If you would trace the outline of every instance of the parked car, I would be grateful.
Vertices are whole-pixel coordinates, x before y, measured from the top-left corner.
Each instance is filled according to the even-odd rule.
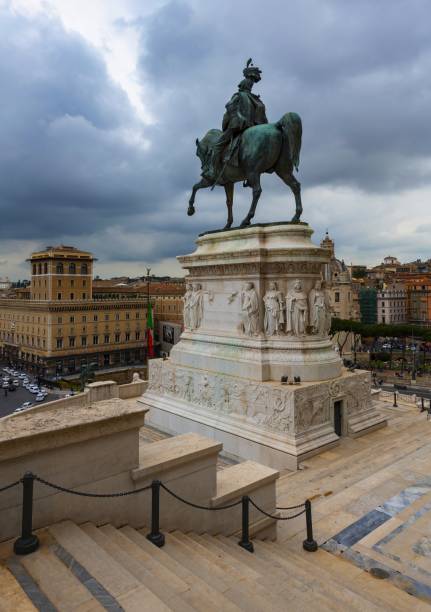
[[[18,379],[14,379],[16,380],[13,380],[13,384],[16,388],[17,387],[20,385],[20,381]]]
[[[36,396],[35,401],[38,402],[44,401],[45,397],[45,395],[40,393],[39,392]]]
[[[30,407],[32,406],[32,402],[26,401],[28,402],[24,402],[21,406],[21,409],[25,409]]]

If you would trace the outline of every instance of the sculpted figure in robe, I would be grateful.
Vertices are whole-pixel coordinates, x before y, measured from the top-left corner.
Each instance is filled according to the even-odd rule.
[[[302,288],[302,284],[300,280],[296,280],[292,289],[288,291],[286,298],[286,333],[297,337],[306,335],[306,329],[308,321],[308,299],[306,294]]]
[[[314,287],[310,292],[309,297],[310,319],[310,325],[312,329],[312,333],[321,336],[325,336],[329,334],[331,323],[331,318],[330,305],[328,293],[323,286],[322,281],[317,280]]]
[[[282,293],[278,290],[276,282],[270,282],[268,291],[267,291],[263,299],[265,307],[264,325],[265,333],[270,336],[278,334],[282,331],[284,320],[284,301]]]
[[[190,299],[190,329],[193,330],[199,328],[201,324],[203,315],[203,297],[202,285],[199,283],[195,283],[193,287],[192,293]]]
[[[259,301],[253,282],[247,282],[241,296],[241,308],[243,315],[243,330],[245,334],[250,336],[259,334]]]
[[[192,284],[188,283],[186,286],[186,291],[182,299],[183,301],[183,311],[184,329],[191,329],[191,301],[193,290]]]

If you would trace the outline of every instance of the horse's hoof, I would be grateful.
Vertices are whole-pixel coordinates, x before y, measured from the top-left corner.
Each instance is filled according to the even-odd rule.
[[[195,208],[193,206],[189,206],[188,210],[187,211],[187,215],[190,216],[194,215],[195,211]]]
[[[251,225],[251,221],[246,218],[247,219],[244,219],[240,225],[241,228],[246,227]]]
[[[226,230],[230,229],[232,224],[233,223],[227,223],[224,227],[223,229]]]

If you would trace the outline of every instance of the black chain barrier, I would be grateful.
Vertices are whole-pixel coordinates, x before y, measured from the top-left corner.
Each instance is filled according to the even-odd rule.
[[[102,498],[111,498],[127,496],[139,493],[143,491],[151,489],[151,485],[137,489],[126,491],[107,494],[103,494],[87,492],[82,492],[74,490],[69,489],[65,487],[60,486],[45,480],[35,475],[33,479],[47,486],[63,492],[69,493],[75,495],[87,497]]]
[[[300,504],[303,508],[300,512],[292,516],[285,517],[281,517],[269,514],[261,508],[251,499],[249,500],[252,506],[253,506],[260,512],[269,518],[276,520],[290,520],[295,518],[305,513],[305,504]]]
[[[305,508],[305,504],[304,502],[302,503],[294,506],[286,507],[276,507],[277,510],[292,510],[297,509],[303,507]]]
[[[38,537],[32,533],[33,487],[35,480],[49,487],[62,492],[84,497],[97,498],[115,498],[128,496],[140,493],[151,489],[151,532],[146,535],[147,539],[157,546],[162,547],[165,542],[165,538],[159,527],[160,507],[160,488],[164,489],[167,493],[182,503],[199,510],[212,511],[218,511],[230,509],[242,505],[242,522],[241,539],[238,543],[241,547],[250,552],[254,552],[254,548],[249,536],[249,505],[251,504],[256,510],[272,520],[281,521],[291,520],[300,516],[305,513],[306,517],[307,538],[303,543],[303,548],[311,552],[317,550],[317,544],[313,537],[311,506],[310,499],[304,503],[289,507],[277,507],[276,510],[295,510],[302,507],[300,512],[290,516],[279,517],[271,514],[260,508],[249,496],[244,496],[239,500],[230,504],[215,507],[205,506],[188,501],[173,491],[159,480],[153,480],[151,484],[137,489],[112,493],[97,493],[76,491],[48,481],[30,472],[26,472],[22,479],[0,488],[0,492],[7,490],[21,484],[23,485],[22,522],[21,536],[14,542],[14,550],[16,554],[24,555],[36,551],[39,545]]]
[[[18,480],[8,485],[1,487],[0,488],[0,492],[2,492],[12,488],[20,484],[21,482],[21,480]]]
[[[232,508],[241,504],[241,500],[228,505],[215,507],[210,507],[199,505],[184,499],[164,485],[163,483],[160,483],[161,488],[162,488],[175,498],[185,504],[197,509],[213,511],[223,510],[227,509]]]

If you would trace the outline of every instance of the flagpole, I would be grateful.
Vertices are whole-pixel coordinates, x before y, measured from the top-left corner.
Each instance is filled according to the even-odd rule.
[[[149,328],[150,316],[151,312],[151,323],[153,318],[152,316],[150,300],[150,276],[151,268],[147,267],[146,269],[147,275],[147,328],[146,332],[147,338],[147,366],[150,357],[153,357],[152,350],[153,343],[151,342],[150,335],[153,331]]]

